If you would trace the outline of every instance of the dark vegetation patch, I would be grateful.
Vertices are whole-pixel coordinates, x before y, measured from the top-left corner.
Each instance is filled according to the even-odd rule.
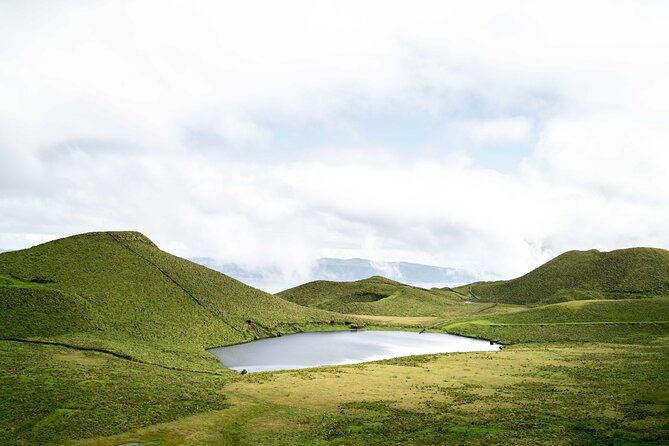
[[[37,276],[39,277],[34,277],[30,279],[30,282],[35,283],[43,284],[50,283],[54,283],[55,281],[51,279],[41,276]]]
[[[378,362],[381,364],[402,366],[419,367],[428,363],[434,360],[440,356],[438,355],[416,355],[412,356],[408,356],[393,358],[381,361]]]
[[[397,408],[383,402],[360,402],[341,405],[339,414],[323,418],[320,437],[329,444],[364,445],[408,444],[438,445],[458,443],[471,440],[489,441],[501,432],[501,429],[478,423],[461,423],[446,414],[423,413]]]
[[[355,293],[351,296],[352,298],[351,302],[375,302],[385,298],[389,296],[388,294],[375,292],[359,292]]]

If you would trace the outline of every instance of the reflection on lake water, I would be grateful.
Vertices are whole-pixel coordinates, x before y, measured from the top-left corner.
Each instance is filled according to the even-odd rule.
[[[296,369],[330,365],[352,364],[404,356],[452,352],[497,351],[501,347],[497,344],[492,345],[487,341],[440,333],[423,333],[399,331],[335,331],[331,332],[315,332],[295,334],[259,340],[243,344],[212,349],[208,351],[218,357],[222,365],[238,371],[245,370],[251,373],[265,371]]]

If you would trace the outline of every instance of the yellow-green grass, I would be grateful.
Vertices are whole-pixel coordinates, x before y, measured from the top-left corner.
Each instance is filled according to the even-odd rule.
[[[463,296],[449,290],[427,289],[406,285],[386,278],[375,276],[367,279],[351,282],[313,281],[281,292],[276,295],[286,300],[305,306],[343,313],[388,316],[439,316],[450,307],[463,300]]]
[[[600,344],[583,345],[551,344],[529,347],[510,347],[500,352],[467,353],[404,358],[361,365],[243,376],[225,387],[230,409],[208,411],[172,422],[155,425],[111,437],[86,440],[72,443],[81,446],[104,446],[136,441],[163,441],[162,445],[250,445],[337,445],[546,444],[661,444],[669,441],[669,392],[666,386],[669,374],[666,362],[669,347],[666,340],[645,346]]]
[[[492,282],[478,282],[460,287],[455,290],[479,301],[511,303],[515,304],[550,303],[581,299],[596,299],[641,298],[651,296],[669,296],[669,251],[652,248],[631,248],[605,252],[595,250],[585,251],[571,251],[561,255],[523,276],[512,280]]]
[[[601,341],[602,335],[593,336],[590,343],[560,342],[537,336],[529,346],[515,345],[498,352],[437,355],[404,358],[359,365],[251,375],[199,373],[137,363],[97,352],[79,351],[58,346],[0,342],[0,386],[7,397],[0,406],[0,444],[49,444],[116,445],[134,441],[162,441],[164,445],[189,444],[502,444],[514,443],[567,444],[663,442],[669,440],[667,421],[669,399],[666,390],[669,331],[641,334],[637,324],[619,324],[622,331],[617,345]],[[564,331],[565,327],[588,327],[595,330],[608,329],[604,324],[557,323],[550,325]],[[537,335],[528,324],[517,324],[526,336]]]
[[[390,316],[368,315],[347,315],[368,323],[377,325],[381,327],[416,327],[420,328],[434,324],[440,320],[439,318],[430,316],[420,316],[416,317],[406,316]]]

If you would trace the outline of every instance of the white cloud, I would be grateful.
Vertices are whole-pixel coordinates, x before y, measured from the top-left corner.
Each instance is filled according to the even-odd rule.
[[[335,253],[372,257],[376,261],[402,260],[426,262],[506,275],[519,274],[568,248],[611,248],[643,244],[669,248],[669,171],[669,85],[669,34],[666,29],[669,6],[660,2],[418,2],[247,2],[233,6],[219,2],[52,2],[0,3],[0,155],[0,241],[7,249],[62,234],[115,228],[141,230],[168,249],[185,256],[212,255],[250,265],[277,265],[287,274],[304,275],[312,258]],[[429,115],[456,127],[467,138],[442,141],[428,153],[384,146],[313,144],[308,151],[277,149],[271,124],[300,129],[315,123],[334,129],[361,130],[356,118],[361,111],[368,115]],[[539,141],[517,171],[505,174],[478,167],[467,151],[467,144],[530,144]]]
[[[470,120],[458,123],[457,127],[469,138],[477,143],[520,143],[525,142],[530,139],[532,127],[530,120],[525,117],[508,117],[508,118],[481,120]]]

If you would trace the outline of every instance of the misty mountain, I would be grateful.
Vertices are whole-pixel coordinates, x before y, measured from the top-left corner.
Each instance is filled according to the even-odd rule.
[[[452,268],[406,262],[376,262],[366,259],[358,258],[348,259],[320,258],[315,261],[307,280],[353,281],[367,278],[373,276],[382,276],[394,280],[406,283],[421,284],[438,284],[469,283],[478,279],[465,271]],[[212,258],[204,257],[197,257],[189,259],[242,281],[249,281],[253,282],[277,278],[281,276],[281,272],[277,269],[253,269],[245,268],[233,263],[221,263]]]

